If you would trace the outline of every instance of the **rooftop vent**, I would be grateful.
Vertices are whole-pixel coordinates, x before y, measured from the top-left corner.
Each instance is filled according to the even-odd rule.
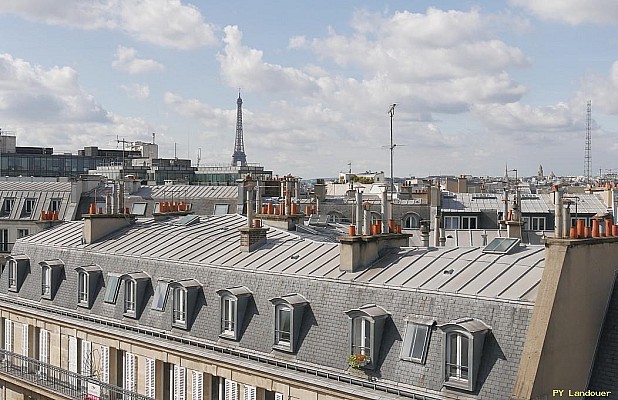
[[[194,224],[200,222],[200,217],[196,215],[187,215],[178,219],[175,223],[176,225],[185,226],[193,225]]]
[[[483,249],[483,253],[494,254],[510,254],[512,250],[518,246],[521,241],[519,238],[503,238],[499,237],[494,239]]]

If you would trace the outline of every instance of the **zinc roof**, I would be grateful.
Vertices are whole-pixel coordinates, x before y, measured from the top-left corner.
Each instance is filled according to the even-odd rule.
[[[394,250],[378,259],[371,267],[354,272],[344,272],[339,269],[339,244],[313,241],[270,227],[266,244],[251,252],[240,251],[240,227],[246,225],[246,219],[238,214],[220,216],[204,216],[199,223],[187,226],[175,225],[172,220],[156,221],[149,219],[141,220],[131,227],[118,231],[95,243],[82,245],[82,221],[73,221],[22,239],[25,242],[43,246],[52,246],[136,258],[157,259],[200,266],[204,268],[224,268],[257,273],[291,275],[312,279],[326,279],[348,284],[360,284],[383,288],[446,293],[457,295],[489,298],[527,303],[534,302],[544,263],[544,246],[526,246],[505,255],[482,253],[482,247],[428,248],[405,248]]]
[[[212,186],[190,185],[158,185],[156,186],[148,186],[140,188],[137,194],[143,197],[151,197],[154,199],[166,199],[177,198],[181,200],[185,198],[189,199],[204,198],[218,198],[216,199],[227,198],[234,199],[238,197],[238,186]]]

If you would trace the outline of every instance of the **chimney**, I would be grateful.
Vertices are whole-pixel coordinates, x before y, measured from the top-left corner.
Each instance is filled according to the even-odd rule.
[[[465,175],[461,175],[458,177],[457,190],[458,188],[458,193],[466,193],[468,192],[467,183],[467,179]]]
[[[569,199],[564,200],[564,197],[563,199],[563,204],[566,203],[566,207],[563,208],[563,213],[562,217],[563,217],[562,223],[563,225],[563,231],[564,237],[565,237],[569,236],[570,232],[571,224],[570,201]]]
[[[389,227],[387,221],[389,220],[388,215],[388,210],[387,191],[387,187],[385,186],[381,194],[381,206],[382,222],[383,220],[382,227],[382,233],[388,233],[389,229],[387,228]]]
[[[355,272],[360,269],[368,267],[381,257],[390,252],[401,248],[409,246],[409,234],[404,234],[389,233],[370,236],[366,235],[362,236],[343,236],[339,238],[340,262],[340,271]]]
[[[424,220],[419,224],[421,225],[420,230],[421,239],[422,243],[422,247],[428,248],[429,246],[429,231],[430,233],[429,221],[425,220]]]
[[[319,201],[323,201],[325,200],[326,192],[326,184],[324,183],[324,179],[317,179],[316,183],[314,185],[314,192],[316,197]]]
[[[363,219],[362,192],[358,188],[355,193],[356,197],[356,230],[358,235],[362,235],[363,233]]]
[[[135,217],[124,214],[84,214],[83,241],[86,244],[91,244],[108,235],[118,230],[129,226],[135,224]]]
[[[524,223],[521,220],[519,210],[519,205],[515,201],[512,206],[512,219],[507,221],[506,220],[507,230],[507,237],[512,238],[517,238],[522,239],[522,232]]]
[[[363,219],[363,234],[366,235],[371,235],[371,214],[370,210],[371,206],[371,203],[367,202],[366,201],[363,205],[364,214]]]
[[[268,229],[260,226],[259,220],[254,221],[253,214],[254,216],[253,203],[253,191],[256,185],[256,181],[252,180],[251,176],[247,176],[245,180],[245,184],[247,203],[246,207],[247,211],[247,226],[239,228],[240,232],[240,250],[244,252],[251,252],[265,243],[266,243],[266,233]]]
[[[259,203],[257,208],[256,206],[258,217],[263,223],[277,228],[290,231],[295,230],[297,225],[302,225],[304,221],[304,216],[300,210],[300,207],[296,207],[297,203],[292,203],[292,194],[297,178],[290,175],[280,179],[280,189],[285,199],[279,205],[278,212],[274,214],[272,203],[268,203],[265,212]],[[248,195],[250,191],[245,191]],[[247,178],[250,179],[249,175]]]
[[[440,240],[439,242],[440,236],[440,225],[441,217],[439,213],[437,213],[435,217],[434,228],[434,246],[437,247],[440,245]]]
[[[554,218],[555,223],[554,230],[554,238],[564,238],[563,213],[563,203],[562,192],[558,186],[555,184],[552,188],[554,196],[555,213]]]

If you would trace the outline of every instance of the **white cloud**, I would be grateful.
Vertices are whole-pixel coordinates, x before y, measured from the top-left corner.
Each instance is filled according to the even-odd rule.
[[[203,16],[195,6],[182,4],[179,0],[68,0],[63,1],[19,0],[3,0],[0,4],[0,13],[12,13],[28,19],[54,25],[58,25],[84,29],[106,29],[122,31],[139,40],[161,46],[182,49],[196,48],[217,43],[214,27],[205,21]]]
[[[535,15],[543,19],[562,21],[572,25],[587,23],[596,24],[615,24],[618,20],[618,3],[614,0],[541,0],[509,0],[512,5],[523,7]]]
[[[133,99],[143,100],[149,97],[150,93],[149,85],[144,85],[135,83],[128,85],[121,85],[120,88],[127,94],[129,98],[135,98]]]
[[[590,74],[584,77],[582,81],[582,86],[575,99],[578,104],[585,104],[586,100],[591,100],[595,110],[599,110],[608,114],[614,115],[618,115],[618,85],[618,61],[615,61],[610,68],[607,76],[603,76],[598,74]]]
[[[131,74],[137,74],[154,71],[161,71],[165,69],[165,66],[151,59],[141,59],[137,57],[137,51],[134,49],[121,46],[118,46],[112,65],[116,69],[127,72]]]

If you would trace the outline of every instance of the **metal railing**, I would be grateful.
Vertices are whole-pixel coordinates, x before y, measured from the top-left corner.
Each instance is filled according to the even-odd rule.
[[[155,400],[149,397],[114,386],[100,381],[94,377],[81,375],[19,354],[0,349],[0,374],[6,374],[35,386],[42,387],[49,391],[74,399],[87,400]]]

